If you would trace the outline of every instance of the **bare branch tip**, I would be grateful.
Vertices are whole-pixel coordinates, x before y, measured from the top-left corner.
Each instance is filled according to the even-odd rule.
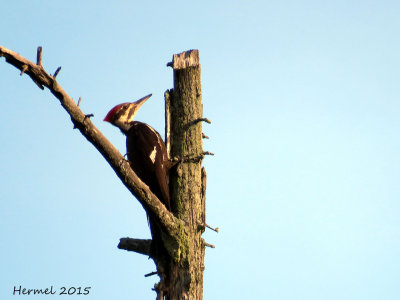
[[[204,154],[202,155],[209,155],[214,156],[214,153],[207,151],[206,151],[202,153]]]
[[[214,228],[208,225],[209,224],[204,224],[206,225],[204,226],[218,233],[219,232],[219,228],[218,227]]]
[[[207,122],[205,123],[211,124],[211,120],[207,118],[203,118],[202,121]]]
[[[55,80],[57,76],[61,69],[61,66],[59,66],[56,70],[53,76],[53,77]]]
[[[195,125],[200,122],[205,122],[209,124],[211,124],[211,120],[207,118],[200,118],[193,120],[191,123],[191,125]]]
[[[77,106],[80,107],[80,104],[82,99],[80,96],[79,99],[77,103]]]
[[[144,255],[149,256],[150,254],[150,250],[151,240],[136,239],[130,238],[121,238],[119,243],[118,245],[118,249],[135,252]]]
[[[202,138],[205,139],[209,139],[208,135],[207,137],[203,132],[202,134]]]
[[[42,66],[42,46],[39,46],[37,49],[37,64],[38,66]]]
[[[149,273],[144,275],[144,277],[148,277],[159,274],[156,272],[151,272]]]
[[[205,242],[204,243],[204,244],[206,247],[215,248],[215,245],[209,244]]]
[[[28,66],[27,65],[23,65],[21,71],[20,76],[21,76],[28,70]]]

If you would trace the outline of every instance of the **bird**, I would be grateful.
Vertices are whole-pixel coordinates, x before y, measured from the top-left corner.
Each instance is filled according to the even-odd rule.
[[[104,120],[119,128],[126,137],[126,147],[128,160],[132,169],[136,174],[150,189],[164,205],[170,211],[171,211],[168,175],[171,164],[168,157],[165,143],[158,132],[148,124],[133,120],[140,108],[153,94],[150,94],[134,102],[128,102],[117,105],[108,112]],[[160,231],[159,227],[150,213],[148,213],[148,219],[153,240],[151,251],[153,255],[158,255],[160,252],[158,248],[162,247]]]

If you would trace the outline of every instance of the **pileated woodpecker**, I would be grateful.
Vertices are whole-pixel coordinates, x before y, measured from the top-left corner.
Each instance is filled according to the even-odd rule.
[[[151,94],[131,103],[123,103],[116,106],[109,111],[104,120],[118,127],[127,137],[126,141],[127,153],[128,159],[133,170],[138,176],[150,189],[166,207],[170,211],[170,199],[168,181],[168,173],[170,165],[167,155],[166,146],[159,133],[150,126],[144,123],[133,120],[137,112],[144,102],[150,98]],[[153,255],[157,255],[160,252],[154,248],[159,248],[160,235],[158,227],[149,213],[149,219],[150,227],[153,238],[152,249]]]

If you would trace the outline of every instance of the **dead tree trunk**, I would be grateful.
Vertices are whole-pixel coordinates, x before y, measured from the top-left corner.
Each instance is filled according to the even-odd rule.
[[[60,67],[51,75],[44,70],[42,63],[42,47],[38,48],[36,64],[30,61],[15,52],[0,46],[0,58],[5,57],[6,61],[21,71],[20,75],[27,74],[41,89],[48,88],[60,102],[71,118],[74,125],[97,149],[114,170],[124,184],[138,200],[147,212],[151,213],[160,228],[160,233],[166,252],[163,256],[151,257],[155,262],[157,267],[157,272],[161,279],[160,283],[156,285],[157,299],[178,300],[188,299],[193,300],[201,300],[203,295],[203,278],[205,245],[212,246],[205,243],[201,236],[205,228],[205,192],[206,174],[201,165],[204,155],[212,153],[202,151],[202,121],[210,122],[202,117],[201,89],[199,55],[197,50],[188,51],[173,56],[173,61],[167,65],[173,66],[174,78],[174,89],[165,92],[166,108],[166,139],[170,157],[176,158],[178,162],[171,171],[170,178],[172,212],[168,211],[162,203],[131,169],[130,165],[119,152],[94,125],[91,120],[92,114],[84,114],[76,103],[62,88],[56,80]],[[152,240],[122,238],[118,246],[119,248],[150,256]]]
[[[173,67],[174,77],[174,89],[165,92],[166,108],[166,138],[172,159],[176,157],[182,161],[170,171],[170,179],[172,210],[174,216],[183,221],[181,252],[175,261],[170,262],[168,272],[168,279],[166,285],[168,292],[168,299],[203,299],[203,279],[205,244],[201,236],[205,227],[205,207],[204,202],[205,180],[205,172],[201,165],[204,155],[202,147],[202,105],[199,54],[196,49],[173,56],[173,61],[169,65]]]

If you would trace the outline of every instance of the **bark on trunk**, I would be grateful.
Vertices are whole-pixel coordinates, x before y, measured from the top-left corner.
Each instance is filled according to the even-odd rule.
[[[171,64],[174,74],[174,89],[165,93],[167,121],[166,130],[166,139],[169,144],[170,157],[176,157],[182,160],[176,167],[171,170],[170,179],[172,212],[183,224],[181,231],[181,243],[178,247],[177,255],[168,263],[168,278],[166,285],[169,300],[187,299],[194,300],[203,298],[203,280],[205,245],[201,236],[204,231],[205,215],[204,195],[205,183],[205,172],[201,165],[203,157],[202,140],[202,106],[199,55],[198,50],[192,50],[174,56]]]

